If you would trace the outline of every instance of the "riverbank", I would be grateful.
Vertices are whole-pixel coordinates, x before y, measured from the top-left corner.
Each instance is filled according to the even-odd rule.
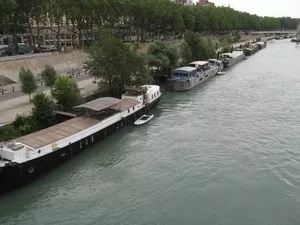
[[[44,65],[47,64],[53,66],[56,71],[60,74],[64,74],[69,73],[73,70],[81,69],[88,56],[86,52],[82,50],[72,50],[64,52],[43,53],[17,56],[3,57],[0,58],[0,74],[10,79],[15,82],[19,81],[18,75],[19,71],[22,66],[29,69],[36,75],[37,75],[44,69]],[[233,36],[229,35],[217,36],[207,35],[203,37],[210,39],[218,44],[222,44],[222,40],[230,39],[232,40]],[[264,35],[242,35],[239,41],[249,41],[253,40],[258,37],[262,37]],[[174,40],[166,40],[166,42],[174,46],[178,47],[185,41],[182,39],[176,39]],[[147,43],[139,43],[140,49],[141,52],[145,53],[148,51],[149,47],[152,42]]]

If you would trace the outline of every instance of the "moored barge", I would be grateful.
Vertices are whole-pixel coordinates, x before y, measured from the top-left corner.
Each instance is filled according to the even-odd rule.
[[[130,91],[122,95],[122,99],[112,98],[113,97],[100,98],[76,107],[82,109],[82,115],[37,132],[18,138],[9,142],[0,143],[0,194],[25,185],[36,179],[57,166],[70,159],[96,142],[117,131],[127,124],[132,124],[135,120],[148,111],[156,106],[161,97],[160,87],[156,85],[145,85],[141,87]]]

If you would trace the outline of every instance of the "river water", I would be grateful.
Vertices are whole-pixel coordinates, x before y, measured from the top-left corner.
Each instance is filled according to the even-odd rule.
[[[128,127],[97,145],[33,183],[0,198],[0,225],[93,225],[97,224],[106,225],[126,224],[131,225],[151,225],[155,224],[176,225],[218,225],[239,225],[256,224],[285,225],[300,224],[300,104],[300,48],[287,40],[269,42],[267,48],[239,64],[223,76],[215,77],[200,87],[185,93],[177,93],[165,92],[162,100],[155,112],[155,119],[145,126],[137,127]]]

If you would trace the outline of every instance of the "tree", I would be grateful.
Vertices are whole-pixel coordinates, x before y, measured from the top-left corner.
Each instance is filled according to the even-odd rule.
[[[89,59],[85,63],[85,68],[89,73],[93,77],[100,79],[100,85],[102,85],[109,88],[111,96],[115,96],[119,97],[122,91],[122,87],[125,85],[131,85],[135,82],[139,81],[145,76],[147,71],[146,64],[146,60],[143,54],[138,52],[137,48],[124,44],[114,37],[113,33],[109,30],[104,30],[100,36],[100,39],[90,48],[89,53]]]
[[[192,60],[206,60],[210,58],[215,58],[216,56],[215,47],[213,43],[209,40],[199,37],[201,36],[197,33],[195,33],[190,31],[186,33],[185,38],[186,43],[190,46],[192,53]]]
[[[181,44],[180,49],[181,57],[183,66],[184,65],[186,65],[192,61],[192,50],[190,46],[185,42]]]
[[[72,79],[68,77],[63,76],[59,76],[55,81],[54,85],[53,86],[52,96],[56,99],[58,105],[62,106],[65,110],[70,110],[75,106],[81,103],[82,103],[82,98],[77,83]]]
[[[37,84],[36,84],[34,76],[32,72],[28,69],[27,70],[23,67],[22,66],[19,72],[19,79],[21,83],[21,87],[22,91],[23,92],[29,95],[29,99],[31,102],[31,96],[37,88]]]
[[[163,72],[169,74],[170,74],[173,68],[178,65],[179,57],[179,53],[176,47],[162,41],[155,41],[155,42],[151,44],[148,51],[149,59],[148,63],[150,67],[156,67],[159,72]]]
[[[57,74],[55,70],[52,66],[46,64],[44,69],[41,73],[42,78],[45,83],[46,86],[49,87],[50,87],[52,93],[52,88],[54,84],[57,77]]]
[[[17,115],[13,123],[13,125],[16,131],[21,135],[25,135],[33,132],[38,130],[39,128],[36,121],[35,117],[32,115],[19,115],[21,114]]]
[[[39,128],[40,129],[48,127],[54,124],[55,120],[54,108],[54,104],[51,100],[46,94],[41,92],[34,95],[32,102],[34,106],[32,110],[32,116],[35,118],[37,125]]]

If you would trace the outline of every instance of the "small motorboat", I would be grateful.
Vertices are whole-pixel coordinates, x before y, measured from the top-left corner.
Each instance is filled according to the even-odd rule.
[[[143,115],[143,116],[139,118],[139,119],[134,122],[134,126],[135,125],[139,126],[137,125],[142,125],[148,122],[153,119],[154,115]]]
[[[219,71],[221,72],[217,72],[217,75],[225,75],[225,72]]]

